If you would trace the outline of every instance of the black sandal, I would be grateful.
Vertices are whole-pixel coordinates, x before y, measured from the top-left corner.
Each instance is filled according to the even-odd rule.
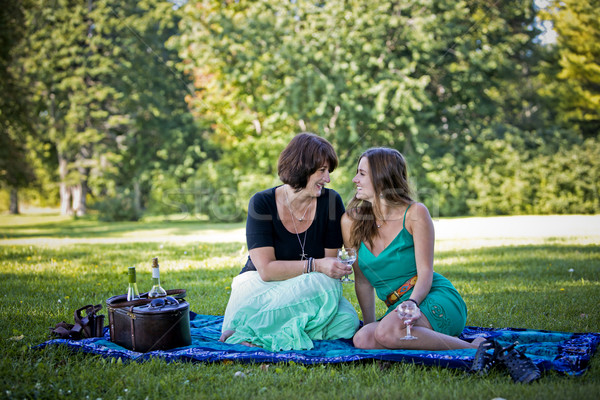
[[[498,355],[502,348],[494,339],[486,339],[485,341],[481,342],[479,346],[475,355],[473,363],[469,372],[474,373],[480,375],[486,375],[497,363],[498,359]],[[487,351],[493,349],[493,352],[491,354]]]
[[[540,378],[541,374],[537,366],[521,352],[515,348],[517,342],[500,351],[497,357],[504,365],[508,370],[510,375],[514,382],[519,383],[530,383]]]

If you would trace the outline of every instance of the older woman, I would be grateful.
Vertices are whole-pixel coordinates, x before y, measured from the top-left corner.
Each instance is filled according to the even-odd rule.
[[[343,295],[339,278],[350,272],[350,268],[337,260],[336,251],[342,244],[340,221],[345,209],[338,193],[324,187],[330,182],[330,173],[337,167],[338,159],[332,146],[327,140],[310,133],[301,133],[292,140],[280,155],[278,166],[279,177],[284,184],[255,194],[249,203],[246,233],[249,256],[246,265],[232,283],[232,291],[225,314],[221,339],[227,343],[238,343],[262,347],[271,351],[313,348],[312,340],[325,339],[352,338],[359,325],[357,313]]]

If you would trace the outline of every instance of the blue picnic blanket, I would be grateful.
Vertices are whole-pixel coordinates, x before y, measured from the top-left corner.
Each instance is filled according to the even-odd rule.
[[[254,347],[227,344],[219,342],[223,316],[201,315],[190,312],[192,344],[186,347],[142,353],[131,351],[111,342],[108,327],[104,328],[104,337],[77,340],[55,339],[40,344],[35,348],[44,348],[48,346],[63,345],[77,351],[122,359],[122,361],[144,361],[153,358],[161,358],[166,361],[217,362],[227,361],[268,363],[293,362],[304,364],[338,363],[365,360],[378,360],[394,362],[406,362],[424,365],[463,369],[467,369],[471,366],[476,350],[470,349],[439,351],[407,350],[364,350],[355,348],[350,340],[332,340],[314,341],[314,349],[273,352]],[[518,341],[517,348],[524,352],[542,371],[553,370],[569,375],[581,375],[586,371],[600,341],[600,333],[571,333],[540,330],[509,328],[496,328],[468,327],[464,329],[461,338],[468,340],[483,336],[494,338],[504,346]]]

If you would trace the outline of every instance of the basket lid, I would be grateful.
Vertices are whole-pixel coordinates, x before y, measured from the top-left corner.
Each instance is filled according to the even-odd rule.
[[[147,297],[148,293],[142,293],[140,299],[135,300],[131,301],[127,301],[127,295],[125,294],[113,296],[106,300],[106,304],[108,308],[136,307],[150,303],[152,300]],[[181,301],[185,298],[186,294],[186,289],[172,289],[167,291],[167,295],[175,298]]]
[[[133,307],[132,312],[135,314],[161,314],[182,311],[188,309],[189,305],[186,301],[178,300],[170,296],[152,299],[149,303]]]

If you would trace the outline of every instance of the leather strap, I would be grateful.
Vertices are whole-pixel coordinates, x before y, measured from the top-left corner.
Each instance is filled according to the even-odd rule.
[[[401,286],[396,290],[391,293],[386,297],[385,304],[389,307],[394,304],[409,290],[414,287],[417,281],[417,274],[415,276],[409,279]]]
[[[153,299],[147,298],[147,293],[143,293],[140,299],[131,301],[119,301],[124,297],[118,296],[111,302],[107,303],[108,307],[117,308],[130,307],[135,306],[139,306],[144,305],[150,303]],[[167,291],[167,296],[171,296],[176,298],[181,299],[185,298],[186,294],[186,289],[172,289]]]
[[[134,317],[130,318],[130,328],[131,340],[132,350],[136,352],[136,342],[135,337],[136,339],[135,330],[135,324]],[[129,310],[129,314],[133,317],[133,306],[131,306]]]

